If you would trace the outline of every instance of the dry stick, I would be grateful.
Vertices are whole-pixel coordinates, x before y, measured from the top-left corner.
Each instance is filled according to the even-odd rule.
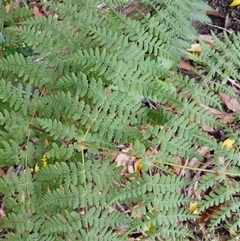
[[[240,20],[234,17],[233,19],[239,22],[240,22]]]
[[[240,89],[240,84],[237,83],[236,80],[229,78],[228,77],[228,81],[235,86]]]
[[[215,25],[213,25],[209,23],[207,23],[200,21],[202,23],[210,26],[213,27],[223,30],[224,30],[231,34],[234,32],[232,31],[231,31],[225,28]]]
[[[189,166],[186,166],[178,164],[172,163],[166,161],[155,159],[157,158],[152,158],[153,161],[160,164],[164,164],[170,166],[172,166],[180,168],[184,168],[190,170],[200,171],[210,173],[219,174],[219,172],[215,170],[208,170],[201,168]],[[87,147],[97,147],[102,149],[102,150],[114,152],[118,153],[122,153],[125,155],[129,156],[133,156],[139,158],[139,156],[137,155],[133,155],[133,154],[120,151],[109,148],[101,147],[97,145],[88,143],[86,142],[82,142],[81,144]],[[240,175],[240,173],[233,173],[226,171],[222,174],[235,177],[239,177]],[[98,152],[101,153],[105,153],[103,152]]]

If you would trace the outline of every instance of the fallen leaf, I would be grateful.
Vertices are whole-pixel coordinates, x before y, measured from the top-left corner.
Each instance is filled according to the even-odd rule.
[[[228,6],[232,7],[236,6],[240,4],[240,0],[235,0]]]
[[[182,168],[178,167],[182,165],[182,159],[178,156],[174,156],[175,161],[177,165],[180,165],[178,166],[174,166],[174,165],[171,167],[173,170],[175,174],[180,175]]]
[[[218,17],[225,18],[218,10],[212,10],[204,12],[208,15],[214,16]]]
[[[199,225],[202,224],[207,221],[211,219],[211,218],[220,208],[224,203],[220,204],[218,206],[214,206],[209,208],[203,212],[197,220],[197,222]]]
[[[130,151],[133,149],[130,147],[129,148],[123,149],[122,152],[117,155],[115,161],[117,162],[117,166],[122,166],[124,167],[121,173],[122,173],[122,174],[127,172],[130,173],[134,173],[134,171],[133,164],[136,159],[136,157],[130,155]],[[127,154],[124,154],[125,153]]]
[[[190,49],[187,49],[187,51],[199,54],[200,53],[202,52],[202,48],[200,44],[192,44]]]
[[[33,11],[35,17],[40,18],[42,15],[42,13],[40,12],[38,7],[36,6],[34,6]]]
[[[208,110],[212,113],[218,118],[219,118],[221,123],[228,124],[226,123],[231,123],[235,120],[234,119],[233,113],[226,113],[214,108],[209,107],[201,103],[198,103],[198,105],[206,109],[207,110]],[[204,125],[203,128],[204,131],[213,131],[213,129],[213,128],[206,125]],[[212,130],[210,130],[211,128]]]
[[[202,125],[202,130],[205,132],[213,132],[214,130],[214,128],[209,126],[205,124]]]
[[[12,4],[10,3],[9,3],[5,5],[6,13],[9,13],[10,9]]]
[[[202,40],[206,43],[210,45],[212,48],[214,46],[214,42],[212,36],[208,34],[204,35],[205,34],[199,36],[201,40]]]
[[[0,219],[4,217],[5,216],[6,216],[4,211],[1,207],[0,210]]]
[[[233,145],[235,142],[236,141],[229,138],[225,140],[222,144],[222,147],[223,149],[226,145],[228,150],[229,150],[233,148]]]
[[[225,124],[229,124],[233,122],[234,120],[234,114],[232,113],[227,113],[229,114],[226,113],[220,120],[221,123]]]
[[[192,66],[190,64],[183,60],[180,60],[179,64],[179,68],[189,70],[193,69],[192,68]]]
[[[228,95],[224,93],[219,93],[220,97],[222,101],[228,108],[229,109],[235,112],[239,112],[240,114],[240,105],[239,101],[235,98]]]
[[[0,169],[0,177],[4,175],[5,173],[5,172],[2,168],[1,166]]]
[[[204,108],[204,109],[208,110],[218,118],[221,118],[223,114],[224,113],[219,110],[214,108],[208,107],[208,106],[201,103],[198,103],[199,106]]]
[[[134,171],[140,175],[141,174],[141,170],[143,165],[142,164],[142,159],[140,158],[138,158],[134,165]]]
[[[4,211],[1,207],[0,209],[0,219],[1,219],[6,216]],[[0,228],[0,232],[2,233],[4,229],[1,225]]]
[[[47,138],[45,138],[44,145],[44,147],[48,147],[49,146],[49,142]]]
[[[6,174],[6,176],[10,178],[12,173],[12,171],[13,173],[15,169],[14,166],[10,166],[7,171]]]
[[[193,158],[188,162],[187,166],[190,167],[194,167],[198,168],[199,167],[203,164],[202,160],[198,159],[200,158],[195,157]],[[205,146],[201,147],[199,147],[197,151],[198,155],[204,158],[206,156],[209,151],[209,147]]]

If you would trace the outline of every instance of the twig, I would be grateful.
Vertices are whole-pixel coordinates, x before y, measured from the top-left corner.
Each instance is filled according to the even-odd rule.
[[[123,208],[123,207],[118,201],[116,204],[120,210],[124,213],[127,211]]]
[[[233,32],[225,28],[215,25],[213,25],[209,23],[207,23],[200,21],[202,23],[210,26],[213,27],[223,30],[227,31],[228,33],[232,34]]]
[[[239,22],[240,22],[240,20],[234,17],[233,19]]]
[[[235,86],[240,89],[240,84],[237,83],[236,80],[229,78],[228,77],[228,81]]]

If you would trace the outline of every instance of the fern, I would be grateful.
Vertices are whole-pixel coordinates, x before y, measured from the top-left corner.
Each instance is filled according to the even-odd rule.
[[[239,154],[238,150],[228,151],[202,131],[202,126],[225,127],[203,105],[223,110],[217,92],[222,91],[233,95],[233,91],[225,86],[228,77],[238,78],[239,53],[234,54],[239,47],[239,35],[233,34],[232,40],[225,34],[223,43],[213,35],[217,48],[213,49],[203,43],[203,53],[199,56],[188,54],[192,60],[202,64],[208,73],[197,71],[203,82],[199,83],[180,74],[178,68],[181,57],[186,54],[191,39],[196,33],[190,22],[194,19],[209,21],[202,11],[209,8],[201,1],[186,0],[182,2],[145,0],[140,3],[153,9],[147,15],[139,10],[135,17],[122,14],[116,9],[116,5],[125,5],[126,1],[104,1],[109,11],[103,12],[98,8],[98,2],[93,0],[82,2],[72,0],[59,3],[43,3],[53,14],[39,19],[29,16],[29,10],[22,8],[14,13],[12,7],[9,15],[5,18],[6,13],[0,18],[5,24],[4,34],[7,39],[1,60],[0,99],[0,161],[1,165],[13,165],[18,169],[9,176],[5,176],[0,179],[0,191],[4,197],[3,205],[6,216],[0,220],[4,233],[0,234],[2,240],[125,240],[133,233],[138,233],[142,239],[185,240],[193,235],[184,223],[197,217],[186,208],[192,200],[182,191],[190,186],[192,181],[177,174],[173,167],[183,167],[175,160],[178,156],[185,164],[185,159],[196,157],[200,158],[193,144],[209,147],[210,151],[216,155],[215,172],[210,174],[206,169],[201,171],[198,189],[204,192],[208,189],[201,201],[201,211],[217,205],[222,205],[210,222],[209,228],[213,229],[222,222],[231,223],[235,228],[239,228],[239,222],[237,218],[230,219],[231,214],[239,209],[235,195],[239,194],[239,183],[234,179],[238,174]],[[117,167],[113,159],[120,153],[142,160],[142,171],[124,175],[121,167]],[[131,153],[119,151],[117,145],[130,144]],[[229,133],[238,145],[238,136]],[[20,23],[13,22],[13,17],[19,17]],[[21,52],[23,47],[30,52],[26,53]],[[215,78],[220,78],[220,82],[212,82]],[[223,157],[226,165],[220,164]],[[38,172],[36,166],[41,167]],[[42,163],[43,156],[46,162]]]

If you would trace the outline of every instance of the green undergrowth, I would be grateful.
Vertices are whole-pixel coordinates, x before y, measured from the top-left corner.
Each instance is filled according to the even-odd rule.
[[[3,6],[1,14],[2,27],[0,71],[0,166],[14,166],[15,170],[9,175],[4,175],[0,181],[1,203],[5,216],[0,220],[1,240],[45,241],[78,240],[125,240],[137,233],[141,240],[188,240],[194,236],[186,221],[195,222],[198,216],[189,210],[189,202],[198,202],[184,192],[192,183],[191,178],[178,174],[173,167],[187,168],[187,160],[194,158],[205,161],[197,152],[196,147],[208,147],[214,159],[209,169],[188,168],[194,171],[200,171],[197,190],[203,196],[198,205],[199,212],[221,205],[211,218],[207,227],[210,232],[220,225],[237,237],[240,224],[238,195],[240,188],[239,179],[239,135],[229,130],[203,105],[222,110],[219,92],[236,95],[226,84],[228,77],[237,79],[240,56],[240,34],[234,34],[230,37],[225,34],[225,41],[220,41],[213,35],[216,47],[212,48],[201,42],[203,50],[200,55],[190,54],[185,50],[191,45],[193,37],[197,35],[191,24],[192,20],[209,21],[203,12],[209,8],[201,1],[193,0],[175,1],[141,1],[154,9],[148,14],[139,13],[137,19],[127,17],[115,10],[115,6],[124,5],[124,1],[105,0],[106,7],[104,11],[98,7],[100,2],[94,0],[82,1],[64,1],[43,3],[50,12],[49,16],[33,17],[31,9],[11,7],[8,13]],[[117,165],[113,157],[120,153],[119,145],[133,145],[129,155],[142,162],[142,170],[129,174],[123,173],[122,167]],[[198,82],[179,73],[178,63],[184,55],[188,55],[193,61],[204,66],[204,71],[196,71],[202,81]],[[233,149],[229,150],[201,129],[205,125],[216,128],[224,128],[229,138],[235,141]]]

